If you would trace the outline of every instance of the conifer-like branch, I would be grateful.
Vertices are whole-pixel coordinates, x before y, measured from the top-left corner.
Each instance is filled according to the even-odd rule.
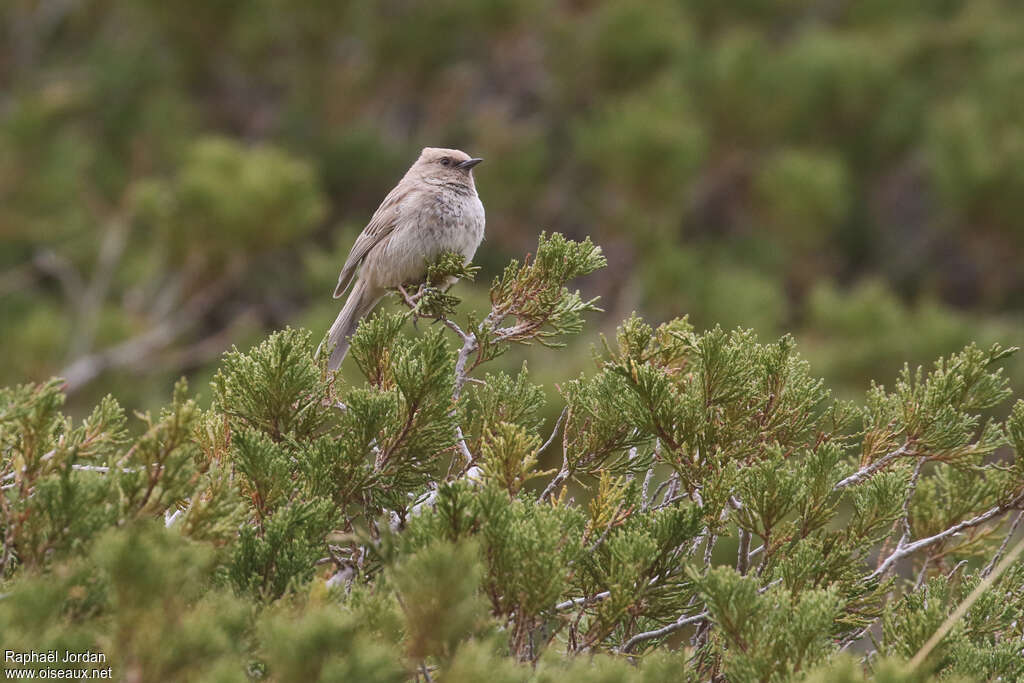
[[[555,490],[565,482],[571,474],[571,469],[567,458],[563,455],[563,462],[561,467],[552,480],[547,485],[538,498],[538,502],[543,502],[550,499]]]
[[[567,414],[568,409],[566,406],[561,412],[558,417],[549,438],[540,447],[537,452],[542,454],[553,443],[563,425]]]
[[[922,468],[926,461],[926,457],[919,458],[911,477],[904,500],[902,508],[902,515],[901,519],[903,534],[899,543],[902,544],[908,542],[912,535],[910,523],[910,509],[911,501],[915,493]]]
[[[1000,545],[997,551],[990,561],[982,571],[980,575],[984,578],[988,577],[1006,551],[1007,546],[1014,535],[1024,516],[1024,510],[1022,510],[1016,516],[1011,524],[1009,529],[1004,539]]]
[[[1024,496],[1020,496],[1007,504],[996,506],[970,519],[962,521],[932,536],[909,543],[898,543],[896,549],[880,564],[876,570],[867,576],[865,580],[872,580],[885,574],[897,561],[922,549],[952,537],[967,529],[981,525],[1003,514],[1009,510],[1024,502]]]
[[[897,458],[901,456],[910,454],[910,444],[906,443],[897,449],[883,456],[877,460],[861,468],[857,471],[834,485],[833,491],[838,491],[850,486],[861,483],[867,479],[872,475]]]
[[[668,635],[687,626],[697,623],[707,618],[711,613],[707,610],[694,615],[684,615],[680,617],[674,622],[658,629],[637,634],[630,638],[620,649],[621,652],[628,653],[637,645],[646,641],[663,637]]]

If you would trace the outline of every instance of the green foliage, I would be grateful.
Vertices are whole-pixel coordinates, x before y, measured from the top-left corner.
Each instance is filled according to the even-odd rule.
[[[819,240],[835,229],[848,213],[849,192],[846,171],[841,161],[825,156],[787,150],[778,154],[764,164],[754,179],[756,200],[760,204],[768,227],[775,232],[785,236],[794,254],[818,251],[824,246]],[[791,192],[794,186],[804,187],[804,191],[798,194]]]
[[[238,591],[248,591],[261,597],[272,598],[281,596],[290,588],[307,581],[313,575],[313,566],[322,552],[325,535],[330,528],[329,514],[330,509],[323,501],[293,502],[269,514],[261,513],[259,527],[246,526],[242,528],[230,562],[226,569],[230,582]]]
[[[1018,564],[1006,574],[999,584],[980,598],[931,655],[928,662],[929,669],[960,676],[968,680],[989,680],[1000,676],[1010,680],[1024,676],[1024,664],[1021,660],[1017,644],[1024,633],[1021,629],[1022,605],[1017,592],[1023,569]],[[944,620],[952,607],[962,600],[982,579],[976,574],[951,577],[935,577],[887,608],[882,622],[883,631],[880,653],[905,657],[912,656]]]
[[[146,680],[163,680],[215,675],[243,681],[247,646],[254,613],[248,605],[210,587],[216,556],[209,548],[191,542],[152,523],[135,523],[121,530],[108,532],[99,537],[86,554],[64,559],[51,573],[23,578],[0,603],[0,619],[8,648],[27,651],[65,650],[103,652],[108,662],[89,666],[104,670],[113,663],[115,672],[132,672]]]
[[[63,399],[59,380],[40,385],[26,385],[2,391],[3,458],[4,489],[11,498],[0,508],[6,533],[1,568],[6,575],[19,565],[44,566],[52,553],[62,554],[77,548],[107,526],[120,525],[133,518],[163,511],[191,492],[196,448],[190,437],[199,412],[193,400],[187,399],[187,385],[183,380],[175,386],[173,401],[155,421],[148,415],[139,416],[146,431],[128,446],[125,415],[116,401],[107,396],[89,417],[76,427],[59,412]],[[91,473],[110,474],[98,477]]]
[[[308,437],[323,428],[326,417],[323,411],[316,410],[329,394],[317,381],[322,373],[308,353],[310,334],[305,331],[288,330],[273,336],[252,353],[245,355],[235,350],[225,354],[222,367],[213,379],[214,409],[228,416],[235,428],[246,425],[269,434],[276,442],[287,436]],[[264,393],[266,387],[273,387],[273,394],[269,396]]]
[[[480,441],[481,465],[484,477],[494,481],[507,490],[514,497],[528,480],[551,472],[544,473],[535,471],[538,460],[540,441],[536,435],[528,435],[523,426],[502,422],[492,429],[487,430]]]
[[[529,382],[529,375],[525,365],[514,378],[503,372],[485,375],[482,382],[470,384],[467,389],[467,396],[464,402],[468,427],[464,432],[471,452],[478,452],[487,432],[505,425],[521,427],[528,434],[538,435],[543,423],[540,414],[545,402],[543,388]]]
[[[363,378],[355,383],[327,371],[310,332],[286,328],[246,351],[228,350],[211,382],[212,406],[204,411],[179,381],[166,408],[132,422],[109,396],[80,423],[64,416],[60,380],[0,389],[0,509],[4,532],[0,625],[12,648],[101,650],[117,674],[145,679],[398,680],[703,680],[719,676],[736,681],[988,679],[1020,677],[1023,572],[1018,562],[988,588],[916,671],[905,664],[1004,555],[1012,541],[1001,530],[1024,509],[1024,402],[1007,405],[1012,393],[1002,367],[1016,349],[970,345],[925,369],[906,367],[890,390],[874,383],[860,405],[835,400],[788,335],[768,344],[747,329],[697,331],[685,318],[653,326],[634,314],[593,354],[595,368],[558,387],[559,416],[548,432],[543,415],[545,392],[526,372],[481,371],[511,342],[559,345],[596,306],[565,286],[605,263],[595,245],[542,234],[536,258],[513,264],[491,286],[491,310],[463,327],[444,309],[428,313],[409,295],[409,314],[380,312],[361,323],[350,349]],[[445,279],[469,277],[474,268],[446,257],[430,271]],[[843,653],[856,643],[876,653],[861,666]],[[544,448],[562,455],[558,471],[541,469]],[[439,313],[440,324],[416,330],[415,321]],[[878,642],[865,642],[880,623]]]
[[[396,660],[391,644],[374,639],[365,632],[357,618],[338,609],[335,604],[320,604],[300,605],[296,607],[278,606],[265,614],[257,626],[260,646],[255,664],[249,666],[251,671],[270,680],[289,681],[309,680],[368,681],[375,683],[398,683],[407,679],[402,667]]]
[[[247,149],[228,139],[211,138],[197,141],[186,150],[182,167],[177,177],[168,182],[153,182],[138,189],[137,196],[139,220],[152,222],[156,229],[167,233],[167,240],[187,257],[196,246],[226,254],[273,249],[301,238],[318,224],[325,212],[325,204],[312,169],[308,164],[272,147]]]
[[[790,680],[794,673],[818,662],[832,653],[831,629],[844,605],[834,590],[804,590],[797,596],[777,586],[761,592],[754,579],[741,576],[730,568],[720,568],[694,578],[712,617],[721,627],[721,643],[710,642],[710,649],[720,648],[724,649],[723,664],[731,679],[740,681]]]
[[[527,255],[522,264],[514,259],[490,287],[491,311],[485,320],[477,325],[478,361],[489,360],[504,352],[507,342],[527,343],[535,341],[550,347],[565,346],[557,337],[576,334],[582,330],[584,313],[598,310],[595,299],[584,301],[578,292],[571,292],[564,286],[569,281],[589,274],[605,266],[607,262],[600,249],[587,238],[582,242],[567,241],[560,233],[549,235],[541,232],[536,254],[532,259]],[[512,318],[516,323],[497,335],[494,329],[508,318]]]
[[[395,567],[392,579],[404,614],[408,655],[416,661],[435,656],[443,661],[450,661],[460,642],[466,640],[487,623],[485,605],[479,593],[481,570],[477,548],[471,544],[454,545],[444,540],[418,551]]]

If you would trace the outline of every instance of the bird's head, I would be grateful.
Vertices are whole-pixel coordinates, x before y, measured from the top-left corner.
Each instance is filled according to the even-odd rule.
[[[479,158],[473,158],[461,150],[426,147],[422,151],[420,156],[415,164],[415,168],[424,179],[429,181],[438,182],[467,184],[472,185],[472,169],[483,160]]]

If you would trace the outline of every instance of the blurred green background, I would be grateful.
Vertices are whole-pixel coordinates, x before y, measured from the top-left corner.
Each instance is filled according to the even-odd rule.
[[[458,147],[487,160],[474,174],[488,214],[487,238],[476,257],[483,270],[476,288],[461,287],[468,308],[486,306],[486,285],[508,259],[531,250],[541,229],[594,239],[606,249],[610,267],[579,285],[607,309],[570,353],[520,349],[502,359],[511,368],[528,359],[535,381],[556,382],[587,368],[591,343],[635,308],[654,322],[688,313],[697,327],[747,325],[768,338],[792,330],[813,366],[845,396],[858,396],[871,378],[890,383],[903,362],[928,362],[973,340],[1014,344],[1024,339],[1024,4],[1008,0],[818,0],[622,0],[618,1],[464,0],[353,2],[327,0],[3,0],[0,17],[0,384],[19,383],[61,373],[69,379],[70,411],[79,413],[108,391],[133,408],[164,402],[174,378],[188,374],[201,392],[221,352],[291,323],[324,332],[339,308],[330,293],[353,237],[424,145]],[[1024,363],[1017,359],[1010,370],[1019,391]]]

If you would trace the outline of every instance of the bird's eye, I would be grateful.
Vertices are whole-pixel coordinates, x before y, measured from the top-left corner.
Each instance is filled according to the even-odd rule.
[[[448,166],[452,163],[451,162],[450,158],[446,157],[443,157],[440,161],[441,165]]]

